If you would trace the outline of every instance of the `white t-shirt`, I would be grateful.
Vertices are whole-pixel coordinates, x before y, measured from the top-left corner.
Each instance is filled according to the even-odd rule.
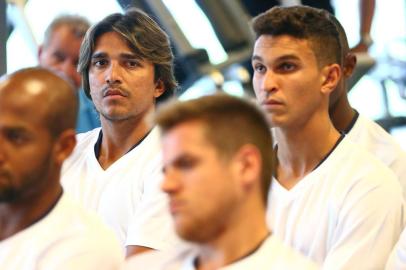
[[[246,257],[219,269],[220,270],[258,270],[267,269],[294,270],[301,269],[306,270],[315,269],[319,269],[318,266],[303,256],[283,244],[273,236],[269,236],[260,247],[253,253]],[[181,247],[172,252],[150,252],[132,257],[127,261],[123,270],[139,269],[160,270],[196,270],[194,263],[198,253],[198,246],[189,246],[187,247]]]
[[[327,158],[319,167],[300,180],[292,189],[287,190],[274,179],[271,185],[267,213],[267,220],[274,233],[287,244],[321,265],[326,269],[383,269],[390,252],[397,240],[403,228],[403,201],[400,186],[394,173],[367,151],[353,144],[348,138],[344,138]]]
[[[89,213],[72,201],[64,194],[55,206],[44,218],[12,236],[0,242],[0,269],[25,270],[29,270],[34,269],[39,270],[64,269],[68,270],[75,269],[88,270],[99,269],[108,270],[117,269],[121,264],[124,259],[124,255],[120,246],[112,230],[106,227],[96,215]]]
[[[406,228],[402,233],[398,242],[392,252],[389,258],[385,269],[388,270],[405,270],[406,268]]]
[[[171,247],[174,243],[176,238],[167,204],[167,196],[160,189],[160,183],[163,177],[162,173],[161,150],[158,130],[154,129],[133,149],[118,160],[105,170],[100,165],[94,153],[94,147],[99,135],[100,127],[91,131],[77,136],[78,143],[73,154],[64,164],[62,172],[62,183],[65,190],[86,208],[94,211],[114,230],[123,246],[132,245],[143,246],[160,250]]]
[[[402,150],[401,146],[396,142],[394,138],[375,122],[360,115],[347,135],[350,140],[359,145],[365,148],[391,169],[397,176],[403,189],[403,195],[406,200],[406,152]]]

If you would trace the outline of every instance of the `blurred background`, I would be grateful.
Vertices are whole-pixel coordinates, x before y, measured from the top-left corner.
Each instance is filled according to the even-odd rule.
[[[62,14],[78,14],[86,17],[92,22],[96,22],[111,13],[118,12],[129,6],[140,7],[155,18],[168,33],[172,41],[176,57],[176,76],[181,85],[179,95],[182,100],[208,94],[221,88],[231,94],[252,96],[250,60],[254,38],[249,27],[250,20],[256,10],[268,5],[268,1],[210,0],[145,0],[141,1],[117,0],[0,0],[0,75],[25,67],[37,65],[38,45],[42,43],[44,31],[53,18]],[[395,136],[404,149],[406,149],[406,0],[376,0],[375,11],[370,34],[374,42],[367,52],[359,56],[359,70],[351,83],[352,87],[349,95],[351,104],[362,114],[375,120]],[[343,25],[348,35],[350,47],[356,46],[360,38],[359,2],[352,0],[332,0],[331,9]],[[287,5],[296,4],[297,1],[292,0],[281,3]]]

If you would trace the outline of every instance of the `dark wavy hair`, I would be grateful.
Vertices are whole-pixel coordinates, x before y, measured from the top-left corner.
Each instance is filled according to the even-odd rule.
[[[94,50],[97,39],[102,35],[108,32],[115,32],[122,36],[127,42],[134,53],[154,64],[155,76],[155,81],[161,80],[165,86],[165,91],[161,96],[157,98],[157,102],[161,102],[174,95],[177,87],[177,83],[174,76],[173,63],[173,55],[169,39],[167,35],[151,17],[139,9],[135,8],[130,8],[123,14],[119,13],[111,14],[98,23],[91,27],[86,34],[81,47],[78,68],[78,72],[81,72],[83,87],[86,94],[90,99],[89,70],[92,54]]]

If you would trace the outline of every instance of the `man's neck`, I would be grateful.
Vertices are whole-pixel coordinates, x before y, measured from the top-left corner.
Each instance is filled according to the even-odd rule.
[[[121,121],[108,121],[103,118],[101,122],[102,128],[103,136],[98,158],[99,163],[103,169],[106,169],[132,149],[134,145],[140,142],[152,128],[145,119],[133,119]]]
[[[255,210],[250,212],[249,218],[246,216],[235,218],[232,222],[228,222],[229,226],[215,239],[207,243],[200,245],[199,254],[197,261],[197,265],[196,269],[201,270],[207,270],[216,269],[243,259],[249,256],[259,248],[270,233],[267,227],[265,219],[265,210],[264,206],[260,205]],[[246,234],[248,230],[250,233]]]
[[[335,129],[327,114],[325,116],[314,118],[303,126],[292,129],[286,128],[275,128],[275,138],[277,142],[277,162],[276,177],[279,183],[286,188],[290,189],[296,185],[300,180],[318,166],[335,146],[340,137],[339,132]]]
[[[26,199],[8,203],[9,202],[0,202],[0,241],[6,239],[23,230],[42,219],[50,212],[59,200],[62,193],[62,188],[58,181],[58,185],[53,188],[49,188],[46,194],[43,193],[34,195]]]
[[[333,124],[337,130],[342,131],[346,131],[351,124],[356,114],[355,110],[350,106],[347,95],[345,94],[339,98],[335,104],[330,107],[329,112],[330,117]]]

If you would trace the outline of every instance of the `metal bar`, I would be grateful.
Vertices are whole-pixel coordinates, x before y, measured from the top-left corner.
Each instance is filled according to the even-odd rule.
[[[0,0],[0,76],[6,73],[7,71],[7,56],[6,52],[7,36],[7,28],[6,7],[6,0]]]

